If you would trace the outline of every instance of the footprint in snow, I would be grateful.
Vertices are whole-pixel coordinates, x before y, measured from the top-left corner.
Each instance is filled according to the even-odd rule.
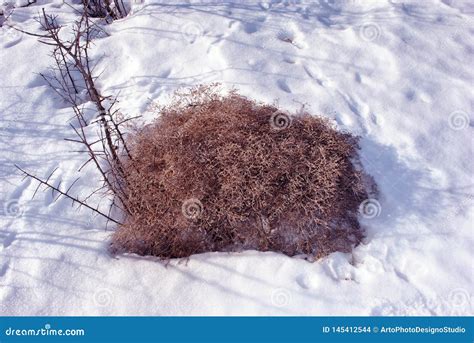
[[[289,86],[285,80],[281,79],[277,81],[277,84],[280,89],[287,93],[292,93],[292,92]]]
[[[246,32],[248,34],[252,34],[260,30],[266,20],[266,18],[264,17],[259,17],[254,20],[242,22],[241,23],[242,26],[245,33]]]
[[[302,274],[296,277],[296,282],[301,288],[306,289],[316,289],[318,286],[318,284],[315,278],[310,277],[309,275]]]
[[[7,262],[3,264],[0,268],[0,277],[6,276],[5,275],[7,272],[9,268],[9,263]]]
[[[347,257],[342,253],[335,253],[325,261],[323,265],[326,272],[333,280],[338,281],[349,281],[354,280],[354,268],[349,262]]]
[[[362,81],[360,73],[356,72],[354,76],[355,80],[357,83],[361,83]]]
[[[14,46],[18,44],[22,39],[23,33],[13,28],[6,27],[2,27],[1,29],[0,27],[0,40],[5,42],[3,45],[4,48],[9,48]]]
[[[247,34],[251,34],[256,32],[260,29],[261,25],[261,24],[253,22],[243,22],[242,25],[244,30]]]
[[[312,79],[314,79],[317,84],[322,87],[333,88],[335,88],[335,85],[333,81],[332,81],[328,78],[315,71],[311,70],[311,68],[303,63],[302,67],[306,74]]]
[[[347,105],[353,114],[355,114],[357,118],[361,118],[370,124],[377,125],[377,118],[371,110],[369,105],[362,101],[358,100],[354,98],[349,95],[339,91],[339,93],[345,100]]]
[[[0,233],[0,237],[2,240],[3,248],[8,248],[14,241],[16,237],[16,236],[15,232],[9,232],[11,233],[4,232],[6,233]]]

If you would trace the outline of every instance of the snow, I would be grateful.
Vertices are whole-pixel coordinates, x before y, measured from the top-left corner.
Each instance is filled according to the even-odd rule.
[[[280,107],[297,111],[303,105],[313,113],[329,117],[342,129],[361,136],[361,155],[365,167],[379,185],[380,197],[370,201],[370,208],[361,221],[367,230],[367,239],[350,254],[335,253],[314,263],[277,254],[249,251],[242,253],[208,253],[163,263],[154,258],[131,255],[110,256],[106,249],[114,228],[84,209],[75,210],[67,199],[52,200],[51,192],[40,192],[32,199],[37,184],[21,177],[14,164],[43,177],[58,168],[52,180],[65,189],[81,175],[73,190],[82,198],[97,188],[99,177],[92,167],[77,173],[86,156],[71,151],[78,148],[62,139],[73,135],[68,125],[73,113],[37,75],[50,67],[49,47],[37,43],[37,39],[4,26],[0,29],[0,143],[0,315],[472,315],[474,311],[473,294],[473,203],[474,199],[473,156],[474,7],[470,1],[323,1],[195,1],[163,2],[134,0],[132,14],[105,27],[109,35],[95,40],[93,60],[100,61],[97,70],[103,71],[98,84],[104,95],[119,95],[121,111],[131,117],[140,114],[151,121],[150,102],[166,103],[178,87],[218,81],[228,88],[235,87],[242,94],[268,103],[278,99]],[[12,10],[13,1],[4,7],[11,15],[6,23],[33,32],[40,32],[35,18],[42,8],[59,15],[62,23],[72,22],[77,14],[60,0],[39,0],[36,4]],[[95,201],[105,207],[110,199],[103,197]]]

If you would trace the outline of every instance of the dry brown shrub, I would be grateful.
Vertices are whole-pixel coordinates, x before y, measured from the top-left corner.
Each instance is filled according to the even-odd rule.
[[[196,87],[186,94],[178,94],[172,104],[161,109],[159,118],[152,124],[139,131],[132,139],[132,161],[126,162],[127,174],[127,205],[131,213],[114,235],[112,245],[113,252],[128,252],[165,258],[187,257],[192,254],[215,251],[241,251],[247,249],[281,252],[288,255],[306,254],[318,258],[335,251],[348,252],[363,239],[363,232],[357,220],[358,205],[368,197],[366,176],[357,166],[357,139],[349,134],[336,131],[328,120],[305,113],[291,116],[280,111],[275,106],[260,104],[232,92],[223,97],[209,87]]]

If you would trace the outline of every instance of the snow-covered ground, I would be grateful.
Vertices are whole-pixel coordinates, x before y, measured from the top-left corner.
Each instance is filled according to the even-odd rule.
[[[364,165],[379,185],[380,197],[373,205],[373,218],[360,218],[368,233],[367,240],[350,254],[335,253],[314,263],[273,253],[209,253],[165,264],[154,259],[135,256],[110,256],[106,249],[114,227],[105,228],[105,222],[84,209],[76,210],[66,198],[53,202],[50,192],[40,192],[31,200],[36,184],[20,176],[13,164],[45,177],[58,166],[53,181],[65,189],[79,176],[83,176],[72,190],[84,197],[97,187],[99,177],[92,167],[79,174],[77,170],[87,157],[70,151],[78,148],[62,140],[73,135],[68,125],[72,112],[38,75],[52,65],[48,47],[4,25],[0,30],[0,315],[473,315],[474,309],[473,293],[474,111],[474,3],[469,1],[375,1],[363,0],[329,1],[153,1],[134,1],[132,14],[105,27],[109,35],[95,40],[93,60],[102,59],[97,70],[103,71],[98,85],[105,95],[119,95],[121,111],[129,116],[143,114],[150,120],[149,102],[165,103],[177,87],[217,81],[255,99],[272,103],[277,98],[282,108],[297,110],[304,104],[314,113],[332,118],[341,129],[360,135]],[[66,23],[75,19],[74,11],[59,0],[38,0],[36,4],[16,9],[6,23],[39,33],[35,18],[43,7]]]

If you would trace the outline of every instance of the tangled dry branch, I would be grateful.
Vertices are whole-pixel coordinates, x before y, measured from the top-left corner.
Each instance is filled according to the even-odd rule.
[[[123,122],[117,120],[118,109],[115,109],[116,99],[108,96],[103,96],[96,85],[96,76],[94,76],[94,68],[91,64],[90,53],[93,38],[97,33],[98,27],[91,18],[89,6],[95,2],[84,1],[84,10],[77,20],[73,24],[69,35],[62,34],[66,28],[58,23],[57,17],[46,13],[43,8],[41,18],[38,20],[45,34],[24,33],[38,37],[40,42],[52,47],[52,55],[55,64],[49,73],[41,73],[40,75],[57,94],[73,108],[75,122],[70,125],[77,138],[67,140],[82,145],[89,157],[85,163],[79,170],[89,163],[93,163],[100,174],[105,187],[115,196],[111,207],[118,207],[123,213],[128,213],[125,191],[126,178],[122,164],[121,154],[126,155],[128,160],[133,159],[129,153],[121,126]],[[83,104],[89,101],[93,103],[97,112],[96,119],[90,121],[85,117]],[[62,192],[58,189],[54,189],[56,191],[84,207],[92,209],[85,201],[70,196],[68,192]],[[87,133],[88,126],[99,124],[98,137],[90,137]],[[23,173],[35,179],[45,186],[53,189],[52,185],[45,181],[21,169]],[[114,222],[118,222],[109,215],[94,208],[95,212]],[[72,37],[67,40],[63,37]]]
[[[130,213],[113,237],[112,250],[116,252],[124,251],[167,258],[184,257],[197,253],[216,251],[238,251],[246,249],[281,252],[290,256],[303,254],[318,258],[334,251],[349,251],[362,240],[364,234],[357,220],[358,206],[367,196],[371,180],[357,166],[357,139],[349,134],[337,132],[327,120],[303,112],[293,117],[273,106],[257,103],[233,92],[223,97],[209,88],[199,87],[186,94],[178,94],[174,102],[161,110],[159,118],[152,124],[139,131],[131,141],[131,154],[134,160],[125,162],[127,203]]]

